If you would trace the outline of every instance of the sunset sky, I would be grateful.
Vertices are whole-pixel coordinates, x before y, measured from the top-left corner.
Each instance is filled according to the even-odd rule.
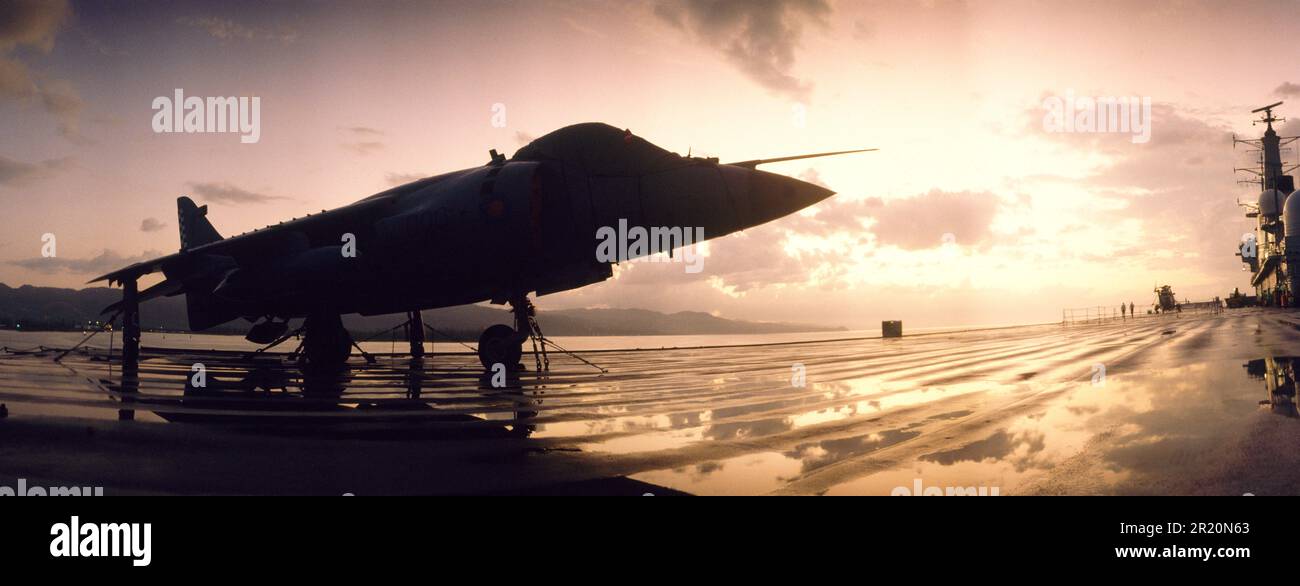
[[[998,2],[774,0],[579,2],[5,2],[0,3],[0,283],[77,287],[101,272],[178,249],[174,199],[182,193],[210,206],[210,221],[226,235],[347,203],[417,177],[486,163],[492,147],[509,154],[533,138],[573,122],[600,121],[626,128],[667,149],[734,160],[867,147],[880,152],[772,165],[765,169],[824,183],[839,195],[803,213],[711,243],[703,272],[688,275],[679,264],[631,264],[609,282],[540,299],[542,310],[594,306],[705,311],[731,318],[875,327],[885,318],[920,326],[1053,321],[1064,307],[1151,303],[1154,284],[1171,284],[1180,297],[1204,299],[1250,284],[1234,252],[1241,235],[1253,228],[1235,204],[1258,196],[1231,170],[1252,160],[1230,143],[1231,132],[1256,137],[1250,109],[1284,99],[1282,134],[1300,135],[1300,2]],[[153,132],[151,103],[178,88],[197,96],[260,96],[261,141],[244,145],[232,134],[160,134]],[[1147,97],[1152,101],[1151,141],[1135,144],[1127,134],[1058,134],[1043,130],[1043,99],[1067,94]],[[57,258],[40,257],[44,233],[57,236]],[[492,126],[493,104],[505,105],[506,126]]]

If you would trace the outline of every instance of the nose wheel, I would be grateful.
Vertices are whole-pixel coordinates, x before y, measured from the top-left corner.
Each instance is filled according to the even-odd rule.
[[[515,319],[515,328],[500,323],[487,328],[480,337],[478,352],[479,359],[486,371],[491,371],[494,364],[500,363],[513,370],[524,370],[523,364],[519,363],[523,353],[523,342],[527,340],[531,341],[537,372],[549,371],[549,356],[547,350],[547,345],[605,374],[608,370],[597,365],[574,353],[567,350],[545,337],[537,321],[535,308],[524,294],[510,299],[511,310]]]
[[[522,356],[522,348],[523,338],[512,328],[503,324],[496,324],[486,329],[480,336],[477,350],[480,361],[486,371],[491,371],[496,363],[503,364],[509,370],[515,370]]]
[[[509,301],[515,324],[515,328],[502,324],[497,324],[489,327],[480,336],[478,351],[479,359],[485,370],[491,371],[494,364],[499,363],[504,364],[508,370],[524,370],[520,362],[523,352],[523,342],[531,339],[537,372],[549,370],[549,358],[547,354],[543,335],[535,317],[535,308],[525,295],[518,295]]]

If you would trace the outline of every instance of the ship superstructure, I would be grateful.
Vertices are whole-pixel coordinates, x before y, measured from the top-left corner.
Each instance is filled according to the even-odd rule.
[[[1260,186],[1261,192],[1255,204],[1238,202],[1247,210],[1246,217],[1258,220],[1255,232],[1243,235],[1237,254],[1252,274],[1251,281],[1260,305],[1296,306],[1296,292],[1300,291],[1300,198],[1293,197],[1295,190],[1294,177],[1288,174],[1298,166],[1284,164],[1282,156],[1285,147],[1299,138],[1279,136],[1272,123],[1286,121],[1273,115],[1273,109],[1283,104],[1278,102],[1251,111],[1261,117],[1252,124],[1266,124],[1265,133],[1259,139],[1241,139],[1234,136],[1234,147],[1242,143],[1258,153],[1257,167],[1238,168],[1234,171],[1248,173],[1254,176],[1238,182]]]

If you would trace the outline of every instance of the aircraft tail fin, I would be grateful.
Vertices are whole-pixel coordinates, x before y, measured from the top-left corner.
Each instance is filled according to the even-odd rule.
[[[222,240],[223,238],[206,218],[207,206],[198,207],[189,197],[182,196],[177,199],[178,213],[178,222],[180,238],[180,250],[185,251],[206,244]]]

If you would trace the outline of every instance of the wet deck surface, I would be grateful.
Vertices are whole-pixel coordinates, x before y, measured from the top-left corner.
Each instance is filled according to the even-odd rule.
[[[1296,414],[1291,356],[1300,356],[1300,314],[1240,309],[1223,314],[1152,318],[1085,326],[1045,326],[875,339],[744,347],[583,353],[611,371],[606,375],[563,355],[553,354],[550,374],[523,373],[509,388],[493,388],[471,355],[434,355],[413,366],[406,358],[382,357],[372,366],[355,357],[345,375],[308,377],[277,355],[249,363],[235,353],[145,351],[138,391],[125,406],[118,390],[120,372],[97,354],[75,353],[56,364],[50,352],[0,355],[0,398],[11,414],[0,422],[0,484],[21,478],[53,484],[100,485],[114,493],[392,494],[501,493],[888,494],[903,489],[994,488],[1001,494],[1300,494],[1300,421]],[[205,387],[185,389],[197,362],[205,365]],[[136,408],[136,421],[116,421],[123,406]],[[806,384],[795,382],[801,364]]]

